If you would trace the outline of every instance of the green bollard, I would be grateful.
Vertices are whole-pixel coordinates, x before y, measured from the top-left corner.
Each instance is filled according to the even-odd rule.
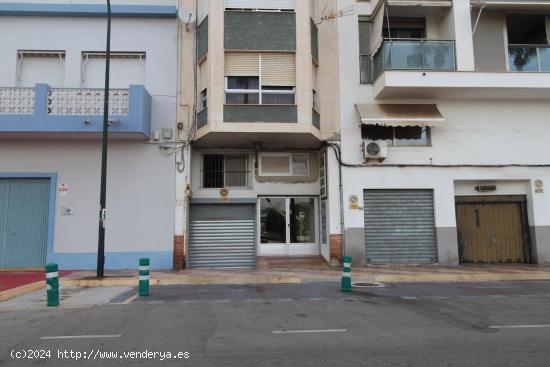
[[[50,307],[59,305],[59,290],[58,269],[58,265],[54,263],[50,263],[45,265],[46,288],[47,294],[47,306]]]
[[[139,296],[149,296],[149,278],[150,262],[148,258],[142,258],[140,259],[139,260]]]
[[[343,256],[342,260],[343,264],[343,271],[341,285],[341,291],[344,292],[351,292],[352,288],[351,271],[351,265],[352,257],[350,256]]]

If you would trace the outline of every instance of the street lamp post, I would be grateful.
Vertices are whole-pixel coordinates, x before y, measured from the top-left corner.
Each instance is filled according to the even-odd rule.
[[[105,230],[106,208],[106,186],[107,164],[107,157],[109,118],[109,83],[110,61],[110,44],[111,22],[111,7],[110,0],[106,0],[107,4],[107,39],[106,44],[105,67],[104,105],[103,118],[102,143],[101,175],[100,194],[99,228],[98,233],[97,275],[98,279],[104,277],[104,269],[105,257],[104,253],[105,243]]]

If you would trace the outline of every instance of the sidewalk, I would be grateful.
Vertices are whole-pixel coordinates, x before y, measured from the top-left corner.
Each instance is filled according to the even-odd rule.
[[[43,270],[0,270],[0,302],[24,294],[40,289],[45,287],[45,274]],[[62,277],[72,272],[70,271],[60,271],[59,274]]]
[[[470,282],[536,280],[550,280],[550,266],[524,265],[463,265],[456,267],[443,267],[436,265],[427,266],[373,266],[352,268],[352,282],[357,283],[393,283],[416,282]],[[307,266],[301,265],[287,268],[267,269],[244,269],[222,270],[203,269],[185,270],[177,272],[169,271],[155,271],[150,274],[150,285],[193,285],[226,284],[289,284],[319,282],[340,282],[342,271],[340,267],[319,266]],[[91,287],[138,286],[137,270],[124,270],[122,271],[107,271],[105,279],[96,279],[94,271],[61,271],[60,287]],[[40,271],[32,271],[32,276],[26,272],[7,272],[0,272],[0,277],[6,278],[5,284],[11,284],[12,288],[0,290],[0,302],[44,288],[44,273]],[[17,281],[17,273],[25,273],[23,277],[27,282],[23,284]]]
[[[550,280],[550,266],[522,265],[464,265],[457,267],[443,267],[435,265],[429,266],[372,266],[352,269],[352,278],[354,283],[441,282],[471,282],[494,281],[535,280]],[[212,270],[208,269],[186,270],[177,272],[165,271],[151,272],[150,285],[176,285],[181,284],[194,285],[217,284],[280,284],[318,282],[340,282],[342,273],[341,268],[313,268],[297,268],[270,270],[266,269]],[[90,287],[101,286],[137,285],[137,271],[129,271],[107,272],[106,278],[99,280],[95,278],[95,272],[75,272],[60,279],[61,285]]]

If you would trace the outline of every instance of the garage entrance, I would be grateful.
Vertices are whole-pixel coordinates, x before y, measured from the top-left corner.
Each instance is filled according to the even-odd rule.
[[[517,196],[470,196],[456,197],[456,214],[460,262],[465,263],[527,263],[531,262],[530,253],[528,227],[525,196],[519,195]]]
[[[189,238],[187,266],[191,268],[247,268],[255,266],[255,204],[192,204],[190,210]]]
[[[0,268],[42,268],[45,264],[48,233],[48,220],[50,183],[48,179],[0,179]]]

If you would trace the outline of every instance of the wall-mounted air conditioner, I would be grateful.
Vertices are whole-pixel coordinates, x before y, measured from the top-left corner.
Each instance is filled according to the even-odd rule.
[[[387,156],[387,142],[380,140],[368,140],[364,139],[363,142],[363,146],[364,158],[367,160],[384,160]]]

